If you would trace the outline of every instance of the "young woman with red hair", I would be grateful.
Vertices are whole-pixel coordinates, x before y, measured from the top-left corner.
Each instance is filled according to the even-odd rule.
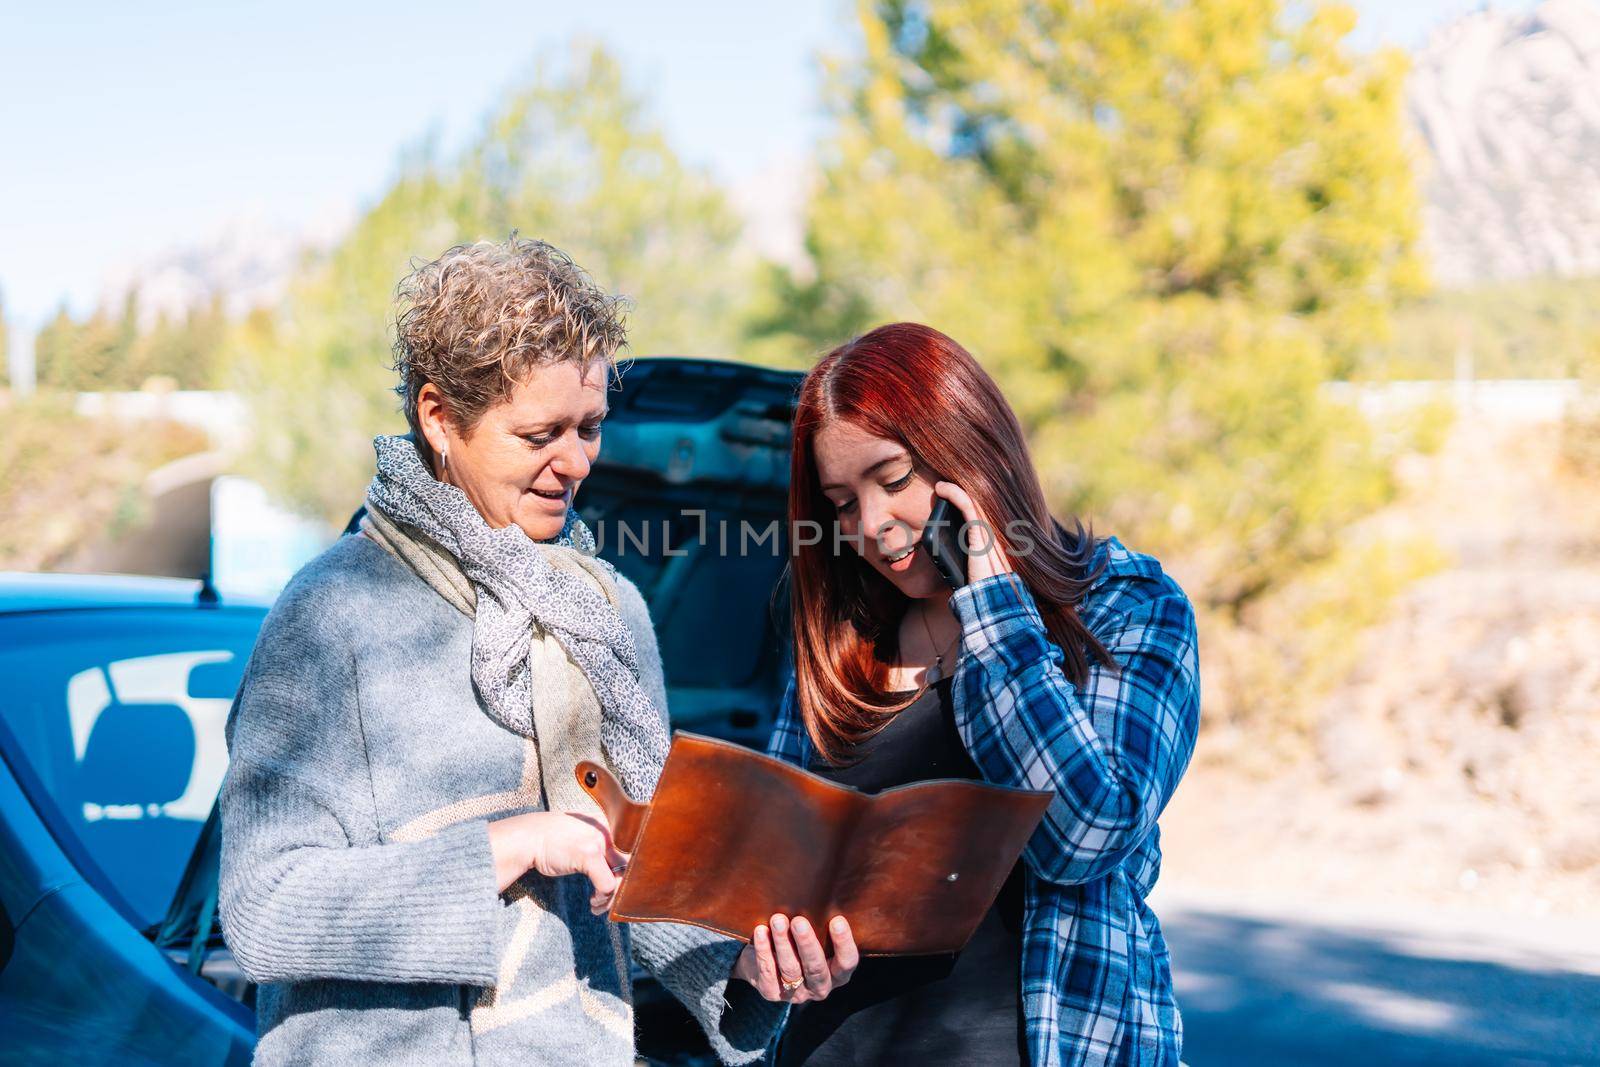
[[[929,778],[969,778],[1056,795],[997,900],[964,950],[955,957],[872,958],[809,989],[815,969],[792,958],[787,938],[770,938],[786,991],[801,979],[779,1063],[882,1063],[1177,1064],[1182,1036],[1166,945],[1146,898],[1160,868],[1157,819],[1190,761],[1198,725],[1199,687],[1194,619],[1187,597],[1156,560],[1052,519],[1018,422],[995,383],[960,344],[930,327],[901,323],[878,328],[826,355],[803,382],[793,433],[790,527],[838,532],[796,539],[791,574],[795,671],[771,745],[772,754],[868,792]],[[940,496],[960,510],[969,552],[967,582],[952,590],[917,541]]]

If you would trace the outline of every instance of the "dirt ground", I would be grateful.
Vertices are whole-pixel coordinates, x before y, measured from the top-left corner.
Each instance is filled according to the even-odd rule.
[[[1384,621],[1366,635],[1356,668],[1317,711],[1312,755],[1263,772],[1246,772],[1202,743],[1195,763],[1163,818],[1163,891],[1252,904],[1343,906],[1364,910],[1592,918],[1600,915],[1600,486],[1580,481],[1559,464],[1559,425],[1475,417],[1463,414],[1438,454],[1406,460],[1402,498],[1374,521],[1400,533],[1426,532],[1446,551],[1451,564],[1403,592]]]

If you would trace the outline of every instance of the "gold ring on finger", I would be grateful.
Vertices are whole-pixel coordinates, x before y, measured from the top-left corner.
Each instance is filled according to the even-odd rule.
[[[783,991],[787,993],[792,993],[799,989],[804,983],[804,976],[792,980],[780,975],[780,979]]]

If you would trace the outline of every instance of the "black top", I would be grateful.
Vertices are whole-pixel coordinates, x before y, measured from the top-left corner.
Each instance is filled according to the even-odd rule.
[[[863,958],[851,981],[824,1000],[798,1006],[792,1013],[778,1055],[778,1064],[853,1065],[892,1063],[984,1064],[1027,1064],[1026,1040],[1020,993],[1022,881],[1019,861],[964,950],[954,955]],[[872,793],[895,786],[931,779],[977,779],[981,775],[964,748],[954,720],[949,677],[936,683],[871,737],[858,744],[838,767],[814,759],[809,769],[826,778]]]

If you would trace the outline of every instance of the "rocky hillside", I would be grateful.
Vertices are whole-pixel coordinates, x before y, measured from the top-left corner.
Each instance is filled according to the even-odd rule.
[[[1537,915],[1600,915],[1600,658],[1600,500],[1591,478],[1564,462],[1559,424],[1464,415],[1438,455],[1412,457],[1401,471],[1407,487],[1402,500],[1371,520],[1381,531],[1428,535],[1448,553],[1451,565],[1402,594],[1386,621],[1368,633],[1356,668],[1314,715],[1314,755],[1257,766],[1252,775],[1204,748],[1163,821],[1169,889],[1264,898]]]
[[[1414,60],[1408,95],[1411,119],[1427,148],[1424,164],[1425,228],[1438,282],[1446,286],[1550,274],[1569,276],[1600,274],[1600,0],[1549,0],[1530,12],[1479,11],[1440,30]]]

